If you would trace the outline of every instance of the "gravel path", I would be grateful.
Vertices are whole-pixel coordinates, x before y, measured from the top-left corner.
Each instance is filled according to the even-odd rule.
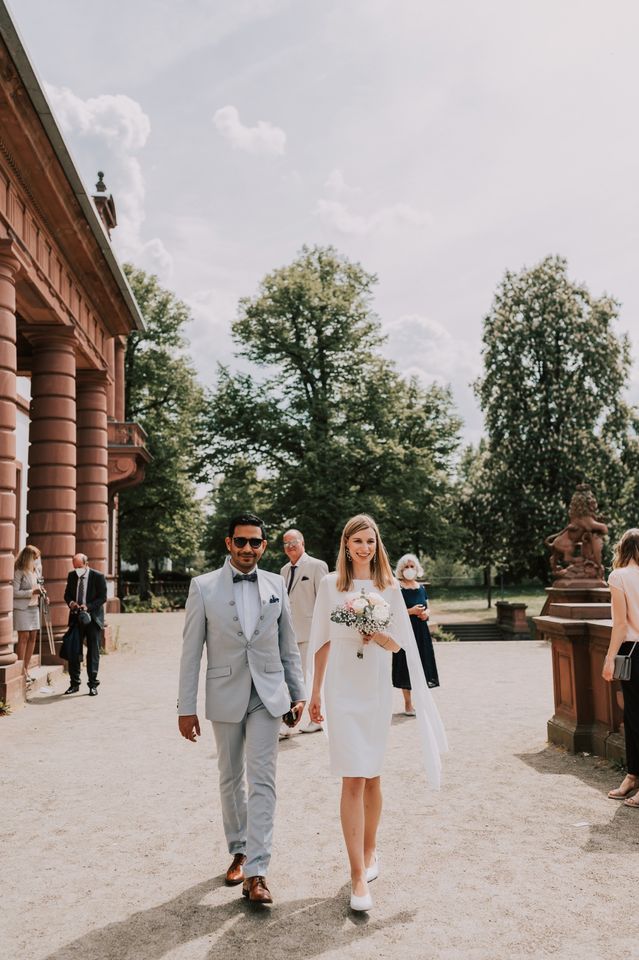
[[[121,650],[102,659],[100,696],[59,696],[42,697],[0,722],[1,844],[0,953],[9,960],[286,960],[290,958],[381,958],[391,960],[503,960],[518,957],[603,960],[636,955],[639,925],[633,899],[639,848],[639,813],[607,800],[604,793],[620,779],[606,764],[547,747],[544,727],[553,710],[549,648],[540,644],[439,644],[436,650],[443,687],[435,692],[452,743],[441,793],[428,791],[421,774],[413,720],[394,717],[384,777],[385,808],[380,838],[381,877],[372,886],[376,906],[369,918],[349,914],[347,864],[337,816],[339,783],[330,776],[323,735],[299,736],[281,746],[278,773],[278,819],[269,882],[276,901],[272,911],[256,915],[222,879],[228,861],[219,814],[213,737],[209,723],[195,746],[179,738],[174,715],[182,614],[111,616]]]

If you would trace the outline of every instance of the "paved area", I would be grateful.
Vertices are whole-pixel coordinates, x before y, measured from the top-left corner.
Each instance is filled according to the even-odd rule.
[[[102,660],[99,697],[48,695],[0,722],[0,878],[0,940],[2,956],[14,960],[260,960],[372,958],[395,960],[498,960],[516,957],[602,960],[636,956],[639,924],[634,902],[639,846],[639,814],[606,799],[605,792],[620,779],[608,765],[585,757],[574,758],[546,745],[545,724],[552,711],[550,650],[542,644],[438,644],[436,651],[443,685],[435,693],[452,742],[442,791],[435,794],[424,785],[413,721],[398,715],[393,721],[384,779],[385,807],[380,838],[381,877],[372,886],[376,907],[368,918],[349,914],[347,864],[338,821],[338,782],[329,775],[324,735],[299,736],[281,746],[278,777],[279,802],[274,855],[269,881],[277,903],[271,912],[255,915],[222,880],[227,861],[218,806],[213,736],[208,723],[195,747],[178,737],[174,715],[182,614],[112,616],[121,649]]]

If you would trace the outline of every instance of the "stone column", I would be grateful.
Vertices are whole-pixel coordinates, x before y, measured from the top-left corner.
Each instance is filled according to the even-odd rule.
[[[115,408],[114,415],[116,420],[122,422],[125,420],[125,362],[126,338],[116,337],[114,339],[114,394]]]
[[[68,620],[68,609],[63,599],[67,576],[76,547],[76,379],[75,338],[72,331],[50,327],[29,337],[33,346],[28,505],[27,525],[29,542],[39,547],[42,552],[45,585],[51,601],[51,617],[55,633],[61,633]]]
[[[12,629],[13,591],[12,586],[15,543],[16,501],[15,493],[16,477],[15,456],[16,396],[16,308],[15,277],[20,265],[12,250],[12,243],[4,239],[0,243],[0,699],[11,703],[22,690],[20,671],[14,676],[17,657],[13,648]]]
[[[114,345],[115,341],[115,337],[110,337],[105,340],[105,358],[107,366],[108,375],[107,386],[107,417],[110,419],[115,419],[115,350]]]
[[[108,539],[108,478],[107,401],[108,380],[106,370],[78,371],[77,382],[77,519],[76,550],[88,556],[91,567],[107,575]]]

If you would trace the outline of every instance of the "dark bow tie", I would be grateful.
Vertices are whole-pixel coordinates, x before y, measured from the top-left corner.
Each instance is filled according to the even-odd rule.
[[[252,572],[254,573],[244,575],[242,574],[233,574],[233,583],[237,583],[242,581],[246,581],[253,582],[257,581],[257,572]]]

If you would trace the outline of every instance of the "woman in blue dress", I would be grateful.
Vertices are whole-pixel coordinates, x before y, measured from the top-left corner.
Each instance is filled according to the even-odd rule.
[[[430,688],[439,686],[439,681],[432,640],[427,622],[429,617],[427,594],[423,585],[416,582],[418,577],[423,577],[424,572],[415,554],[404,554],[397,563],[395,575],[399,581],[415,637],[427,683]],[[412,702],[410,678],[404,651],[400,650],[393,654],[392,675],[393,686],[402,689],[405,707],[405,716],[415,716],[415,710]]]

